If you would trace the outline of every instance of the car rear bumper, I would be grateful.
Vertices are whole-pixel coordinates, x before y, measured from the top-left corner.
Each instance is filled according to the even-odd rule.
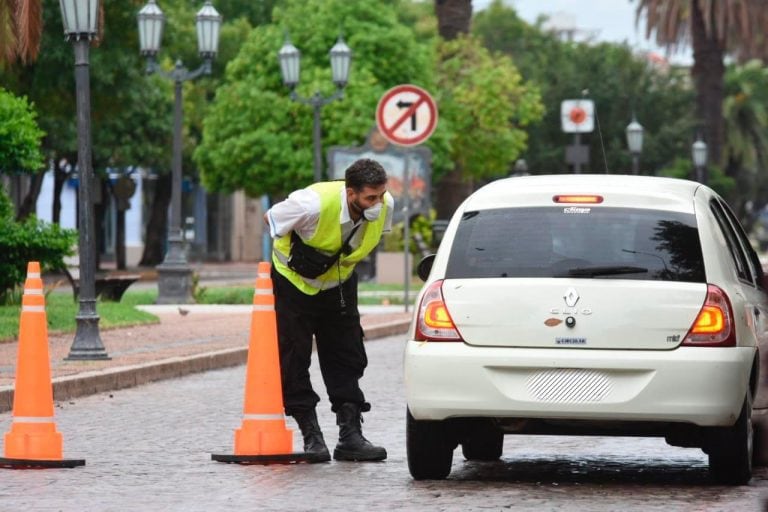
[[[531,349],[475,347],[453,342],[423,342],[409,341],[406,345],[404,367],[407,404],[415,419],[438,420],[453,417],[478,417],[555,418],[562,419],[679,422],[705,426],[731,425],[738,416],[745,396],[755,349],[747,347],[710,348],[682,347],[667,351],[634,351],[567,349]]]

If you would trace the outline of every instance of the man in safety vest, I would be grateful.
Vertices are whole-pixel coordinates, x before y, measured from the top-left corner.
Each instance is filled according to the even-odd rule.
[[[359,159],[346,170],[344,181],[321,182],[293,192],[285,200],[274,205],[264,216],[273,239],[272,274],[275,295],[284,405],[286,414],[294,417],[303,435],[305,452],[311,454],[313,462],[323,462],[331,459],[319,425],[315,408],[320,399],[311,386],[309,372],[314,334],[322,377],[341,433],[333,454],[335,460],[373,461],[386,459],[385,448],[372,445],[361,433],[361,413],[371,410],[358,383],[368,363],[358,309],[356,265],[378,245],[383,232],[390,230],[394,200],[386,190],[387,174],[379,163],[369,159]]]

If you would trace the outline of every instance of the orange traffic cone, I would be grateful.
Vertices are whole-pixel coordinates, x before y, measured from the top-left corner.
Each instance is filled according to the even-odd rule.
[[[302,452],[293,454],[293,431],[286,428],[281,384],[275,303],[270,275],[271,263],[261,261],[258,265],[258,274],[254,296],[245,385],[244,415],[241,428],[235,431],[234,455],[212,455],[212,460],[230,463],[258,463],[263,464],[311,461],[311,456]]]
[[[4,436],[4,458],[0,458],[0,467],[15,468],[74,467],[84,465],[86,460],[66,460],[62,458],[62,435],[56,431],[48,345],[47,320],[39,262],[29,262],[28,266],[21,311],[12,423],[11,430]]]

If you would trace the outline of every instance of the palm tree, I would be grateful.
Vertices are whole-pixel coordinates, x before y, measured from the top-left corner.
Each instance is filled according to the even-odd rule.
[[[39,51],[42,34],[42,0],[0,0],[0,64],[8,64],[18,60],[25,64],[35,60]]]
[[[723,113],[725,125],[725,135],[723,151],[727,174],[737,179],[739,197],[731,203],[744,218],[746,199],[756,199],[762,202],[765,190],[768,186],[768,176],[759,171],[768,167],[768,135],[765,131],[768,127],[768,70],[759,60],[753,60],[742,66],[729,66],[725,76],[725,96],[723,106]],[[763,194],[754,192],[763,190]]]
[[[693,49],[694,64],[691,72],[696,90],[696,112],[700,127],[710,150],[710,161],[722,166],[723,122],[722,112],[724,95],[724,78],[725,74],[724,57],[728,54],[741,58],[757,55],[765,55],[766,39],[762,34],[768,27],[768,13],[762,0],[638,0],[637,17],[645,15],[647,23],[647,37],[655,31],[657,43],[673,49],[690,42]]]

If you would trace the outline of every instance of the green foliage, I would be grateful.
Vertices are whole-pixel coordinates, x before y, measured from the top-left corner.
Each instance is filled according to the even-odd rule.
[[[728,176],[720,169],[711,165],[707,167],[709,179],[707,185],[723,197],[727,197],[735,190],[736,183],[734,179]],[[674,160],[671,164],[659,170],[658,175],[663,176],[681,179],[693,179],[694,169],[694,165],[690,159],[679,157]]]
[[[449,123],[452,134],[450,154],[452,161],[461,168],[465,178],[489,178],[508,175],[510,165],[527,147],[527,134],[524,128],[540,120],[544,111],[537,88],[523,83],[522,78],[509,57],[491,53],[483,47],[479,39],[462,35],[454,40],[441,42],[438,48],[438,100],[442,120]]]
[[[436,217],[436,210],[431,210],[429,216],[419,215],[412,218],[409,229],[410,243],[409,245],[411,254],[416,258],[421,258],[422,254],[418,244],[415,238],[420,237],[427,248],[431,249],[433,240],[432,231],[432,224]],[[404,223],[401,222],[393,225],[390,232],[383,235],[380,247],[383,250],[389,252],[402,252],[404,247]]]
[[[293,43],[302,53],[301,67],[302,75],[297,91],[302,96],[310,98],[316,91],[326,97],[333,93],[328,52],[337,39],[340,27],[353,55],[350,78],[343,100],[335,101],[322,109],[323,145],[360,145],[374,123],[374,114],[377,101],[388,88],[401,83],[413,83],[432,90],[432,48],[418,41],[412,29],[400,22],[394,5],[362,0],[286,0],[273,10],[274,24],[255,27],[237,55],[227,66],[226,81],[217,91],[215,101],[204,122],[203,142],[195,152],[195,159],[202,171],[204,183],[210,190],[229,191],[244,189],[250,195],[281,194],[310,183],[313,175],[312,108],[291,100],[282,82],[277,56],[287,31]],[[439,125],[431,147],[445,146],[445,133]],[[445,152],[436,151],[435,162],[446,166]]]
[[[0,217],[0,304],[5,303],[12,294],[15,287],[23,283],[26,277],[26,267],[28,261],[39,261],[43,270],[62,269],[65,265],[63,258],[72,254],[76,241],[76,234],[74,230],[64,229],[55,224],[47,224],[33,217],[21,222],[14,222],[12,215],[12,209],[8,208],[9,201],[4,191],[0,188],[0,214],[5,216]]]
[[[33,172],[40,170],[43,166],[43,156],[40,150],[41,140],[44,134],[36,122],[36,113],[31,105],[25,97],[17,97],[0,86],[0,173]]]

